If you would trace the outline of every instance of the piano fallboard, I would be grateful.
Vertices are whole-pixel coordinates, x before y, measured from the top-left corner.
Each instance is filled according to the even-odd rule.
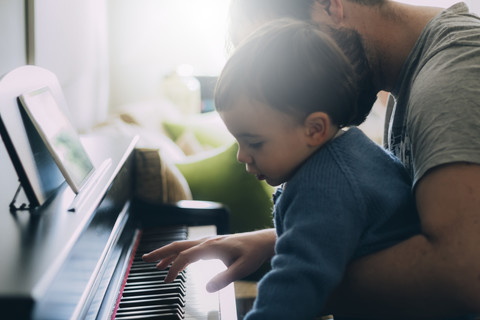
[[[76,196],[66,183],[60,186],[53,198],[32,212],[28,211],[10,211],[8,205],[14,194],[2,193],[0,203],[3,209],[0,215],[0,253],[3,257],[0,261],[0,307],[4,310],[11,310],[16,318],[30,318],[38,302],[45,298],[60,270],[75,251],[73,249],[82,245],[84,240],[92,236],[96,239],[97,247],[91,247],[99,259],[118,217],[132,198],[132,184],[135,139],[115,139],[114,144],[111,138],[92,137],[83,141],[97,166],[107,158],[112,158],[112,164],[104,175],[92,187],[88,195],[74,212],[68,210]],[[18,182],[12,185],[12,189],[16,188]]]

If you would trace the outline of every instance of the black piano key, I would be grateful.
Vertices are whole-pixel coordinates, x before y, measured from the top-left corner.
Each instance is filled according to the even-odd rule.
[[[127,280],[127,284],[132,284],[140,282],[157,281],[164,281],[165,276],[157,276],[153,275],[151,276],[146,276],[136,277],[132,277],[132,278]],[[185,279],[181,278],[175,278],[172,283],[186,282],[185,281]]]
[[[183,319],[183,316],[175,313],[168,313],[162,314],[164,313],[158,313],[160,314],[142,315],[135,315],[117,318],[114,319],[118,319],[129,320],[148,319],[169,320],[178,320]]]
[[[134,288],[139,288],[153,286],[164,285],[168,285],[177,286],[183,289],[184,290],[186,289],[185,284],[185,282],[181,281],[175,281],[171,283],[167,284],[162,280],[159,280],[155,281],[148,281],[136,282],[128,283],[125,285],[125,289]]]
[[[168,271],[165,269],[161,270],[156,268],[156,266],[158,262],[155,262],[147,263],[142,260],[133,260],[130,266],[130,272],[140,271],[140,270],[144,269],[153,271],[157,270],[158,271]]]
[[[165,282],[147,283],[149,282],[141,284],[135,283],[135,285],[130,285],[124,288],[124,293],[131,295],[132,292],[137,292],[139,295],[142,291],[146,292],[151,291],[153,295],[153,290],[157,290],[159,294],[160,293],[172,293],[176,292],[185,294],[186,290],[186,284],[183,282],[175,282],[166,284]]]
[[[146,271],[141,269],[131,269],[129,275],[129,277],[136,276],[147,276],[151,275],[160,276],[166,276],[168,272],[167,270],[163,270],[151,269]]]
[[[116,313],[123,315],[129,313],[135,314],[135,311],[139,313],[144,311],[157,310],[165,310],[169,312],[173,311],[180,314],[184,312],[183,308],[179,305],[167,305],[169,306],[161,305],[149,305],[147,306],[137,306],[125,307],[121,307],[120,306]]]
[[[133,276],[127,278],[127,283],[137,282],[144,281],[152,281],[159,280],[163,281],[165,278],[166,274],[157,274],[153,273],[149,275],[131,275]],[[185,274],[180,274],[174,279],[174,283],[176,281],[178,282],[185,281]]]
[[[146,316],[157,315],[155,316],[162,315],[170,315],[174,314],[178,316],[177,317],[181,319],[182,315],[182,314],[177,312],[177,310],[173,308],[165,309],[157,308],[159,309],[145,310],[138,310],[129,312],[121,313],[117,313],[115,318],[118,319],[123,319],[128,318],[134,316]]]
[[[178,294],[185,295],[185,291],[181,288],[176,286],[172,286],[170,287],[146,288],[143,289],[129,290],[123,292],[123,297],[137,296],[140,295],[161,294],[167,294],[174,293]]]
[[[140,294],[131,296],[123,296],[122,294],[122,301],[132,301],[136,299],[140,300],[143,299],[158,299],[162,298],[167,299],[179,299],[180,301],[184,300],[184,295],[183,297],[181,293],[149,293],[145,294]]]
[[[161,276],[161,275],[165,276],[168,272],[167,270],[159,270],[153,269],[149,271],[139,270],[137,270],[133,269],[135,270],[130,270],[130,275],[133,276],[151,276],[149,275]]]
[[[131,268],[130,272],[129,277],[133,277],[150,276],[161,277],[161,276],[165,277],[167,274],[169,270],[159,270],[155,268],[149,269],[135,269],[134,267],[133,271]],[[178,277],[183,278],[185,273],[181,272],[180,272],[178,276]]]
[[[157,295],[157,297],[152,296],[130,297],[125,297],[120,303],[120,308],[140,306],[149,306],[153,305],[158,306],[174,306],[178,305],[184,308],[185,304],[184,299],[179,296],[174,296],[166,297],[161,295]]]
[[[145,308],[138,307],[140,308],[127,308],[122,310],[118,310],[116,314],[116,319],[122,319],[138,315],[142,315],[144,316],[149,315],[172,314],[177,314],[180,318],[183,317],[183,311],[180,306],[157,306],[153,307],[149,306]]]
[[[181,320],[184,316],[183,306],[173,305],[161,305],[155,308],[149,308],[144,310],[140,309],[122,310],[118,310],[115,316],[115,319],[121,319],[128,318],[134,316],[141,315],[145,316],[154,314],[157,315],[170,315],[175,314]]]

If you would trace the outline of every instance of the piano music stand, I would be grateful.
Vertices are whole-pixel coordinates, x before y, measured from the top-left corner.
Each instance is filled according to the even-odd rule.
[[[22,109],[18,97],[22,94],[43,87],[48,86],[64,112],[68,114],[65,100],[59,82],[53,73],[45,69],[34,66],[23,66],[4,75],[0,80],[0,133],[18,177],[20,184],[10,204],[10,211],[27,210],[34,212],[37,207],[41,206],[48,201],[65,181],[63,176],[28,116]]]

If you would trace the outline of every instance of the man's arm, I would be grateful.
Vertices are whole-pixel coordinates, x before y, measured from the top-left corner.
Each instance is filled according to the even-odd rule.
[[[396,317],[404,319],[451,315],[480,312],[480,165],[456,163],[438,167],[428,172],[418,183],[415,191],[416,201],[422,224],[423,234],[411,238],[395,246],[353,262],[348,269],[343,283],[330,299],[328,311],[339,315],[352,312],[356,314],[389,319]]]

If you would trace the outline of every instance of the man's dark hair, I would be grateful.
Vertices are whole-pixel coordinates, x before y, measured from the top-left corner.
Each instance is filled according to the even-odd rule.
[[[239,29],[243,27],[245,24],[254,25],[260,22],[264,22],[278,18],[292,18],[305,21],[309,21],[311,17],[311,9],[315,0],[231,0],[229,11],[229,40],[233,46],[237,46],[240,40],[239,35]]]
[[[292,18],[307,21],[311,19],[311,10],[314,4],[317,0],[231,0],[229,12],[230,26],[230,33],[231,41],[234,45],[238,43],[238,28],[245,23],[255,23],[261,21],[266,21],[277,18]],[[368,6],[372,6],[384,4],[387,0],[346,0],[348,1]]]

